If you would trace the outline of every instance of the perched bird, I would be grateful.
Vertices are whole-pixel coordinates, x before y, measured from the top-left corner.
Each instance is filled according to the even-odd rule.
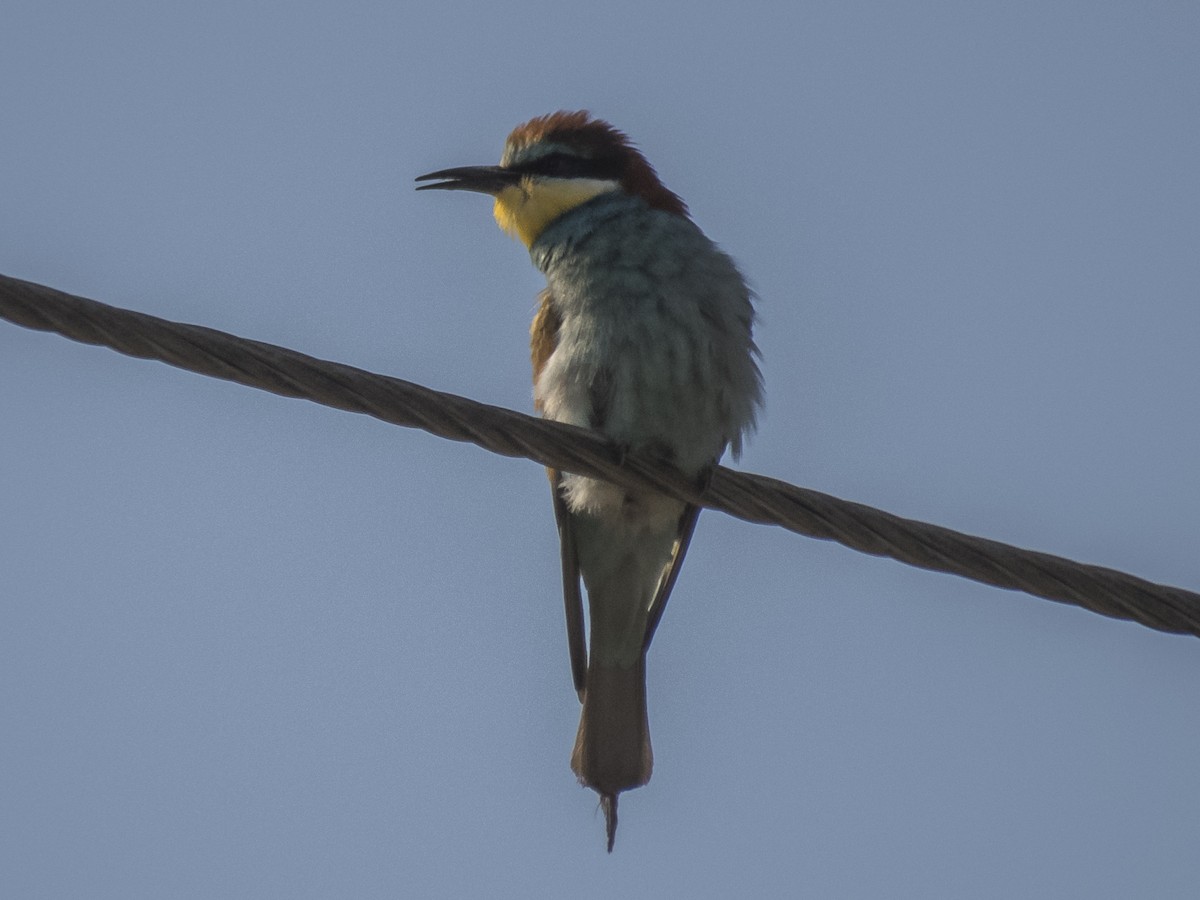
[[[597,430],[622,448],[653,453],[691,477],[702,478],[729,447],[736,457],[761,405],[761,378],[756,362],[751,293],[734,263],[690,219],[684,202],[660,182],[653,168],[622,132],[584,112],[558,112],[523,123],[510,133],[499,165],[445,169],[418,177],[422,189],[465,190],[492,195],[497,224],[523,242],[547,281],[530,331],[535,406],[545,418]],[[598,792],[605,815],[608,851],[614,847],[618,793],[645,784],[651,776],[652,758],[646,702],[646,652],[678,574],[696,523],[698,508],[648,490],[632,491],[590,478],[550,470],[554,507],[560,539],[570,662],[583,710],[570,764],[582,784]],[[587,588],[590,644],[586,647],[580,579]]]

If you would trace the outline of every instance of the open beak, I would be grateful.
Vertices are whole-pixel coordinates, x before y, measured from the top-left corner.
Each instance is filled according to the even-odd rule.
[[[415,181],[434,181],[438,182],[418,186],[416,190],[462,190],[497,195],[506,188],[517,184],[522,176],[521,173],[499,166],[470,166],[440,170],[417,177]]]

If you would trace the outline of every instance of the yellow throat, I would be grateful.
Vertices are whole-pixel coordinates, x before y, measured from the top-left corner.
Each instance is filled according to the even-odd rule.
[[[493,214],[501,229],[519,239],[529,248],[546,226],[563,214],[598,195],[619,189],[618,182],[598,179],[525,177],[518,185],[507,187],[496,195]]]

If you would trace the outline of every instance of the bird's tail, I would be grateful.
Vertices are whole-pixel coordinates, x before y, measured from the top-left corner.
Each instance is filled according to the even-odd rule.
[[[629,496],[619,518],[575,514],[572,519],[580,570],[588,592],[589,630],[589,657],[583,688],[583,709],[570,765],[582,784],[599,792],[607,822],[610,851],[616,826],[617,794],[644,785],[651,777],[652,755],[647,712],[646,675],[647,629],[654,601],[676,552],[683,503],[667,507],[665,514],[650,515],[641,499]]]
[[[572,768],[582,784],[599,792],[605,817],[609,852],[612,851],[617,820],[617,796],[619,792],[644,785],[650,778],[653,760],[649,731],[646,697],[645,656],[643,652],[630,667],[593,660],[588,669],[579,729],[571,760]]]

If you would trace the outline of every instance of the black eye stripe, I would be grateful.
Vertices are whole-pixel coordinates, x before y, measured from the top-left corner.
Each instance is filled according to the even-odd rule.
[[[619,166],[616,160],[601,158],[587,158],[560,151],[555,151],[513,167],[528,174],[543,175],[554,177],[579,178],[617,179],[619,175]]]
[[[535,170],[540,174],[570,177],[579,177],[590,174],[589,160],[559,152],[553,152],[534,161]]]

